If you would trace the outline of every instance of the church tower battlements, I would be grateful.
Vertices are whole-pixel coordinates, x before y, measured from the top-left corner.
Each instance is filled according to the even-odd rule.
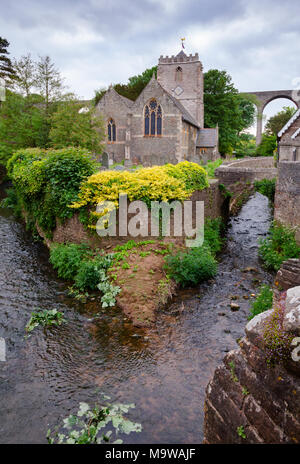
[[[203,71],[202,63],[200,62],[198,53],[187,55],[181,50],[176,56],[166,57],[161,56],[159,59],[157,75],[157,79],[164,89],[179,101],[188,111],[194,118],[200,127],[204,128],[204,107],[203,94],[204,90]]]

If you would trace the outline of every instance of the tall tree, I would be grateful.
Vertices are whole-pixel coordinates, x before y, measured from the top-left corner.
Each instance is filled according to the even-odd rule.
[[[48,111],[49,103],[56,101],[61,97],[64,87],[63,83],[63,79],[60,74],[60,73],[52,62],[49,56],[40,57],[40,58],[37,64],[36,80],[35,84],[40,93],[43,97],[46,105],[46,111]]]
[[[0,111],[0,164],[5,165],[8,159],[14,151],[20,148],[33,147],[43,147],[47,146],[49,129],[47,123],[45,112],[39,104],[40,98],[36,95],[25,97],[7,90],[6,95],[6,99],[1,106]]]
[[[283,109],[273,116],[269,118],[267,122],[265,127],[265,131],[266,135],[273,135],[277,136],[277,135],[284,126],[290,119],[296,111],[296,109],[292,107],[283,107]]]
[[[82,108],[77,99],[72,93],[66,96],[64,101],[60,101],[57,105],[57,110],[51,115],[51,127],[49,135],[50,141],[50,145],[56,148],[62,148],[67,146],[82,147],[100,155],[103,149],[104,129],[102,120],[100,116],[95,114],[95,108]]]
[[[16,78],[14,84],[14,89],[18,91],[23,95],[28,97],[32,92],[32,90],[36,83],[36,65],[31,56],[29,52],[27,55],[23,55],[19,60],[14,59],[13,64],[16,74]]]
[[[238,142],[240,132],[245,129],[251,126],[254,120],[255,110],[253,103],[245,96],[238,93],[238,91],[234,86],[231,76],[225,71],[221,71],[213,69],[204,74],[204,96],[205,118],[205,127],[215,127],[218,123],[219,127],[219,149],[222,154],[230,153]]]
[[[277,147],[277,136],[275,135],[268,135],[266,133],[262,134],[262,140],[260,144],[256,149],[256,156],[273,156],[275,151]]]
[[[15,77],[15,72],[12,65],[10,58],[8,57],[9,53],[7,49],[9,46],[9,42],[4,38],[0,37],[0,78],[3,78],[5,81],[7,86],[10,86]]]
[[[157,75],[157,66],[153,67],[145,70],[142,74],[130,77],[128,80],[128,84],[117,84],[113,87],[118,93],[132,100],[136,100],[136,99],[152,78],[153,74]]]

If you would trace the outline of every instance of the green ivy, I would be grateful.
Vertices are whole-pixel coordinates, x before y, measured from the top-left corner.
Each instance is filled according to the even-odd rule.
[[[56,217],[63,222],[74,215],[74,210],[68,206],[76,200],[81,182],[95,172],[95,165],[89,153],[85,150],[81,148],[74,148],[71,147],[58,150],[50,149],[46,150],[37,148],[33,149],[20,149],[8,160],[7,167],[8,174],[12,181],[18,198],[18,202],[26,213],[27,219],[30,218],[38,224],[50,239],[53,230],[56,226]]]

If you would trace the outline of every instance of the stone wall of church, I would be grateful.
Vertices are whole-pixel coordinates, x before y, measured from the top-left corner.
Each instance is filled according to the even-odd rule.
[[[156,80],[152,80],[138,98],[135,103],[132,109],[131,140],[130,147],[131,157],[131,161],[135,164],[151,165],[155,164],[176,163],[182,159],[181,139],[180,139],[182,124],[182,116],[179,110],[161,87]],[[156,98],[162,108],[162,136],[158,137],[144,136],[144,108],[151,98]]]
[[[127,121],[128,114],[131,110],[120,98],[114,90],[110,89],[103,97],[97,105],[97,113],[102,115],[104,121],[105,129],[107,131],[107,121],[111,118],[115,121],[116,127],[116,142],[110,143],[106,141],[105,150],[109,155],[109,159],[115,162],[119,162],[123,160],[125,156],[125,144]]]
[[[177,57],[165,58],[161,57],[158,66],[157,78],[159,83],[184,106],[195,119],[200,127],[204,127],[204,112],[203,93],[204,89],[203,72],[202,64],[199,60],[198,54],[187,57],[188,61],[183,61]],[[179,75],[176,71],[179,66],[182,70]],[[177,88],[179,92],[175,92]],[[180,87],[182,91],[180,94]]]
[[[109,118],[113,119],[116,125],[116,141],[110,143],[106,140],[105,150],[108,154],[111,163],[127,160],[134,164],[141,164],[147,166],[171,163],[175,164],[185,159],[195,162],[197,129],[192,125],[182,120],[182,113],[166,91],[157,80],[152,79],[134,103],[128,102],[111,88],[103,97],[97,105],[97,112],[103,115],[106,129]],[[162,107],[162,136],[144,136],[144,107],[154,97]],[[202,65],[198,60],[197,65]]]

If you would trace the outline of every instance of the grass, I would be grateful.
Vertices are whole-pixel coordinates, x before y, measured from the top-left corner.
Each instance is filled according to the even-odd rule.
[[[273,300],[273,291],[269,285],[263,285],[260,287],[260,291],[256,299],[252,304],[250,310],[250,315],[248,319],[250,320],[255,317],[255,316],[272,308]]]
[[[266,268],[272,271],[278,271],[280,268],[283,261],[293,258],[299,258],[300,254],[300,247],[297,243],[295,237],[295,231],[274,221],[269,231],[268,237],[259,241],[259,255],[263,261]]]

